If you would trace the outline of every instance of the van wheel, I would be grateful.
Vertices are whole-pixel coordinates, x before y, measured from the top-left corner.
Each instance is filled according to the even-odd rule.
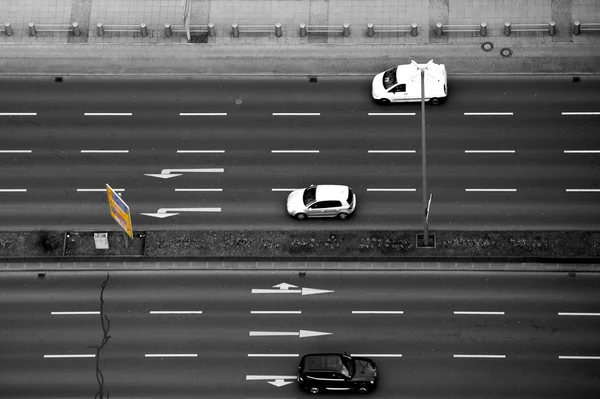
[[[380,99],[379,102],[382,105],[386,106],[390,104],[390,100],[389,99],[383,98],[384,99]]]
[[[440,102],[439,98],[434,98],[436,97],[432,98],[431,98],[429,102],[433,105],[436,106],[440,104]]]
[[[349,216],[348,213],[343,212],[339,214],[338,213],[338,218],[342,220],[346,220],[348,217]]]
[[[313,394],[318,394],[320,392],[319,388],[315,387],[311,387],[309,390],[310,393]]]

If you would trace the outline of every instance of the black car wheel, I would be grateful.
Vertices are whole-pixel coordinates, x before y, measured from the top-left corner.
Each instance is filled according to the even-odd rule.
[[[379,102],[381,105],[388,105],[390,104],[390,100],[385,98],[382,99],[380,99]]]
[[[296,213],[296,217],[298,220],[302,220],[306,219],[306,214],[302,213],[298,213],[297,215]]]
[[[358,392],[362,394],[367,393],[368,393],[368,388],[366,386],[362,386],[358,388]]]
[[[310,393],[313,394],[318,394],[320,391],[321,390],[317,387],[311,387],[309,390]]]

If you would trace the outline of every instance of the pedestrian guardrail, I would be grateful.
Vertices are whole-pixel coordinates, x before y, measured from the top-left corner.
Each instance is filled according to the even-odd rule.
[[[207,33],[211,38],[216,36],[215,30],[214,23],[209,23],[205,26],[201,25],[189,25],[187,29],[184,25],[172,25],[167,23],[165,26],[165,36],[170,37],[172,36],[173,32],[178,33],[187,33],[189,28],[189,33]]]
[[[367,36],[372,38],[375,34],[384,33],[406,33],[410,32],[412,36],[418,36],[417,24],[415,23],[408,25],[389,25],[369,23],[367,25]]]
[[[70,24],[38,24],[36,25],[33,21],[28,23],[29,32],[29,36],[33,37],[37,35],[38,32],[72,32],[76,36],[80,36],[80,29],[78,23],[74,22]],[[6,23],[5,25],[5,31],[6,29]],[[12,28],[11,30],[11,36],[12,34]]]
[[[144,22],[138,25],[133,24],[129,25],[105,25],[100,22],[97,25],[97,35],[102,38],[106,32],[110,33],[115,32],[121,33],[122,32],[133,32],[141,34],[142,38],[148,36],[148,31],[147,26]]]
[[[254,25],[248,24],[240,25],[236,23],[232,23],[232,33],[233,37],[239,37],[240,33],[269,33],[274,32],[277,38],[282,36],[282,27],[281,23],[277,23],[273,25]]]
[[[600,31],[600,23],[583,23],[579,21],[575,21],[573,24],[573,33],[574,35],[578,35],[582,32]]]
[[[556,24],[553,20],[549,23],[531,24],[512,24],[509,22],[505,22],[504,27],[504,36],[510,36],[512,32],[542,32],[547,33],[551,36],[555,35]]]
[[[13,35],[13,31],[10,22],[5,22],[4,25],[4,31],[7,36],[11,36]]]
[[[311,33],[324,33],[331,34],[340,33],[344,35],[342,36],[348,37],[350,34],[350,27],[348,23],[344,23],[344,24],[340,26],[322,25],[307,25],[301,22],[300,27],[300,36],[304,37]]]
[[[435,32],[436,36],[441,36],[445,33],[450,33],[457,32],[462,33],[469,32],[473,33],[478,32],[480,36],[487,36],[487,23],[483,22],[478,25],[468,25],[444,24],[439,22],[436,24],[436,28]]]

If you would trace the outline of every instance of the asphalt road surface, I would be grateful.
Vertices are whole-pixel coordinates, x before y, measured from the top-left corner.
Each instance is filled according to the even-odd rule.
[[[371,100],[369,77],[319,78],[316,84],[305,78],[133,78],[127,79],[66,77],[61,84],[49,78],[4,78],[0,80],[0,229],[119,229],[109,216],[104,184],[119,190],[130,207],[135,230],[172,229],[416,229],[422,227],[421,154],[421,104],[378,106]],[[577,84],[569,77],[450,77],[447,104],[426,107],[428,192],[433,194],[429,226],[434,229],[483,229],[597,230],[600,225],[600,78],[586,76]],[[299,222],[287,217],[284,203],[289,190],[312,184],[345,184],[352,187],[358,195],[357,213],[348,221],[322,220]],[[178,215],[162,218],[144,215],[170,212]],[[166,179],[147,175],[180,175]],[[219,208],[209,212],[197,208]]]
[[[3,399],[56,398],[92,398],[98,391],[96,359],[104,378],[103,394],[115,398],[177,398],[214,399],[299,398],[309,395],[300,391],[294,379],[299,357],[307,353],[337,351],[371,356],[376,362],[382,379],[372,398],[599,398],[600,389],[600,275],[580,273],[575,278],[559,273],[308,272],[305,278],[291,272],[183,272],[111,273],[102,296],[104,303],[100,314],[101,289],[107,274],[100,272],[54,272],[39,280],[36,273],[1,273],[0,280],[0,395]],[[100,317],[105,316],[108,340],[97,358],[95,346],[100,346],[104,335]]]

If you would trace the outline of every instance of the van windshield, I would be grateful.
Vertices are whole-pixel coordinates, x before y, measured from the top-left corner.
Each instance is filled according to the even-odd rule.
[[[396,74],[397,70],[397,66],[392,68],[384,72],[383,79],[383,85],[386,90],[388,90],[393,86],[397,84]]]

